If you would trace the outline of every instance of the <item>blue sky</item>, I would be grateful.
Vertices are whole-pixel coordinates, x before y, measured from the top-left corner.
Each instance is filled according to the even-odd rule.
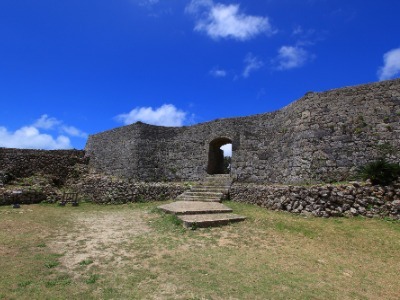
[[[0,147],[37,148],[42,149],[83,148],[88,135],[138,121],[159,125],[174,126],[188,125],[220,118],[241,116],[274,111],[301,97],[308,91],[318,91],[400,77],[400,1],[322,0],[260,0],[256,1],[168,0],[0,0]]]

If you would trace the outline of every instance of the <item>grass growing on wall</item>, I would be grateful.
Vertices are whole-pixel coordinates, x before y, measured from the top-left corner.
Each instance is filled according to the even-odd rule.
[[[77,207],[45,204],[26,206],[14,210],[9,207],[0,207],[0,299],[221,299],[397,299],[400,293],[399,278],[400,223],[374,219],[354,218],[323,219],[319,218],[307,218],[282,212],[274,212],[245,204],[229,202],[235,213],[246,215],[249,220],[228,226],[209,229],[186,230],[172,217],[159,212],[155,207],[161,203],[140,203],[115,206],[99,206],[85,203]]]

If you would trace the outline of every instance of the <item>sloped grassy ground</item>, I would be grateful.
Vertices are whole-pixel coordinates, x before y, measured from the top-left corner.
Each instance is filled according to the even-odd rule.
[[[84,203],[77,207],[60,207],[54,204],[43,204],[24,206],[20,209],[0,206],[0,299],[398,299],[400,294],[400,222],[364,218],[338,219],[307,218],[282,212],[273,212],[250,205],[228,202],[235,212],[249,217],[245,222],[210,229],[184,230],[173,216],[165,215],[156,210],[156,206],[165,202],[102,206]]]

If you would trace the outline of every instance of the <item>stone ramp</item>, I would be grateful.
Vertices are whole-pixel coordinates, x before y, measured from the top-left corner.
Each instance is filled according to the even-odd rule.
[[[240,216],[232,213],[232,209],[223,204],[220,203],[223,197],[228,194],[231,183],[231,179],[229,175],[209,175],[201,182],[196,185],[190,190],[178,196],[175,202],[159,206],[158,208],[165,212],[177,215],[179,219],[181,219],[185,228],[198,228],[225,225],[232,222],[236,222],[245,220],[245,216]]]

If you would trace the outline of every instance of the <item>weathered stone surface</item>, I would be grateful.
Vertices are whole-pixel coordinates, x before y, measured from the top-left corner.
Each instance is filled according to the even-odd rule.
[[[85,152],[81,150],[38,150],[22,149],[0,148],[0,182],[5,182],[12,178],[22,178],[40,174],[48,176],[53,176],[54,179],[62,182],[74,171],[74,166],[77,164],[87,164],[87,160],[85,157]]]
[[[182,194],[178,196],[176,200],[187,201],[217,202],[220,202],[224,199],[226,199],[232,182],[232,178],[227,174],[220,174],[218,175],[210,175],[206,177],[203,181],[197,183],[188,190]]]
[[[153,182],[149,183],[143,182],[129,181],[121,178],[117,178],[98,174],[90,174],[92,175],[85,176],[73,183],[69,183],[69,188],[74,191],[79,193],[81,197],[94,203],[103,204],[120,204],[134,202],[142,202],[161,201],[170,199],[174,199],[179,195],[190,188],[190,186],[181,183],[167,182]]]
[[[226,225],[230,223],[235,222],[244,221],[246,218],[243,216],[227,213],[222,214],[209,214],[187,215],[182,215],[177,217],[183,221],[183,226],[187,228],[197,227],[201,228],[205,227],[209,227],[222,225]]]
[[[0,189],[0,205],[9,205],[17,203],[20,204],[35,204],[47,200],[48,193],[43,190],[35,190],[28,188],[19,188],[21,189],[9,190],[4,190]]]
[[[86,148],[92,170],[139,181],[170,181],[201,180],[206,176],[209,165],[220,153],[209,150],[222,141],[231,141],[233,149],[231,168],[231,174],[239,182],[250,182],[288,184],[296,184],[346,181],[354,175],[356,168],[383,155],[391,161],[398,162],[400,157],[400,78],[394,80],[309,94],[276,112],[256,115],[247,117],[222,119],[186,127],[162,127],[138,123],[89,136]]]
[[[63,192],[60,188],[65,185],[68,178],[79,178],[81,175],[81,171],[87,172],[87,160],[84,151],[74,150],[36,150],[20,149],[0,148],[0,205],[7,205],[15,203],[24,204],[31,204],[45,201],[50,202],[55,202],[60,200]]]
[[[166,212],[178,215],[187,214],[202,214],[223,213],[227,213],[232,212],[232,209],[220,203],[214,202],[187,201],[177,201],[175,202],[159,206],[160,209]]]
[[[282,210],[294,213],[309,214],[319,217],[355,216],[360,215],[368,217],[376,216],[387,217],[400,220],[400,184],[397,183],[392,186],[372,186],[368,183],[355,182],[346,184],[332,185],[297,186],[283,185],[264,185],[240,183],[236,182],[232,186],[230,190],[230,198],[234,201],[248,203],[274,210]]]

